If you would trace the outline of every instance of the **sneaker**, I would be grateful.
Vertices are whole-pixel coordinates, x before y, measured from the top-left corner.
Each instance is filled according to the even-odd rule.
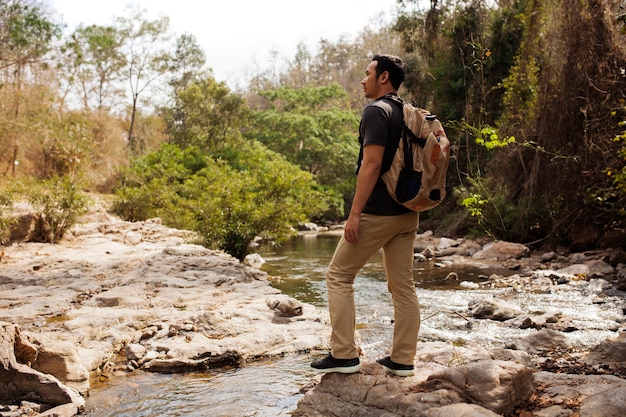
[[[415,374],[413,365],[406,365],[393,362],[389,356],[385,357],[385,358],[377,360],[378,363],[381,364],[384,370],[398,376],[411,376]]]
[[[359,358],[347,359],[336,359],[329,353],[325,358],[317,360],[311,363],[311,367],[314,368],[316,372],[321,373],[347,373],[345,374],[360,372],[361,367]]]

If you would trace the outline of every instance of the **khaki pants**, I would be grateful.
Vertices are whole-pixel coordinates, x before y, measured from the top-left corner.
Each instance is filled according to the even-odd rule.
[[[355,340],[355,309],[353,284],[357,274],[369,259],[381,248],[383,249],[383,261],[387,279],[388,289],[391,294],[394,308],[394,327],[391,358],[396,363],[412,365],[415,357],[420,320],[420,310],[413,277],[413,251],[418,222],[418,213],[411,213],[395,216],[378,216],[363,214],[359,229],[360,240],[356,243],[349,243],[342,237],[337,246],[326,274],[329,309],[332,328],[330,344],[333,357],[340,359],[358,358],[358,352]]]

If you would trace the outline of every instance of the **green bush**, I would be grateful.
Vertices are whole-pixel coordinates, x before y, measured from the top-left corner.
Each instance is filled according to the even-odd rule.
[[[112,207],[113,212],[125,219],[135,221],[159,216],[167,226],[196,231],[201,237],[201,243],[206,247],[222,250],[241,260],[248,252],[250,243],[257,235],[279,243],[294,233],[293,226],[306,220],[318,213],[324,213],[328,208],[328,196],[318,191],[312,176],[256,142],[243,142],[236,148],[228,148],[211,158],[192,146],[183,150],[173,145],[163,145],[158,151],[134,161],[124,175]]]
[[[10,238],[11,232],[11,227],[16,223],[16,219],[13,213],[13,195],[15,191],[10,186],[2,186],[0,193],[0,244],[6,244]]]
[[[82,192],[82,182],[78,179],[68,175],[61,177],[54,177],[48,180],[34,183],[28,188],[26,192],[29,202],[42,221],[43,242],[57,243],[64,235],[69,230],[76,224],[78,217],[87,212],[90,200],[86,194]]]

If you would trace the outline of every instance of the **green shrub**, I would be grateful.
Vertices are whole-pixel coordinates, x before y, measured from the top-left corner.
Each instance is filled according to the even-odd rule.
[[[241,260],[248,252],[250,243],[257,235],[276,242],[282,241],[294,233],[293,226],[328,210],[328,197],[318,190],[312,175],[287,162],[283,157],[252,141],[240,144],[237,149],[231,148],[224,149],[219,156],[209,157],[193,147],[182,150],[173,145],[164,145],[156,152],[134,161],[124,175],[111,210],[126,220],[137,221],[159,216],[165,225],[198,232],[205,247],[220,249]]]
[[[43,227],[43,234],[42,239],[46,242],[55,243],[62,239],[65,233],[75,225],[79,216],[87,212],[90,200],[86,194],[82,192],[80,180],[67,175],[62,177],[56,177],[32,184],[26,192],[29,202],[41,219]]]
[[[6,244],[10,238],[11,232],[11,227],[17,222],[13,212],[13,195],[15,191],[8,186],[0,186],[0,244]]]

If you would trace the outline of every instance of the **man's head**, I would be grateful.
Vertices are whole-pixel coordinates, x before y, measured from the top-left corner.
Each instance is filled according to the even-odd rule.
[[[404,80],[404,65],[399,57],[383,54],[378,54],[373,56],[372,60],[366,70],[366,76],[362,81],[365,97],[375,99],[391,92],[396,92]]]

